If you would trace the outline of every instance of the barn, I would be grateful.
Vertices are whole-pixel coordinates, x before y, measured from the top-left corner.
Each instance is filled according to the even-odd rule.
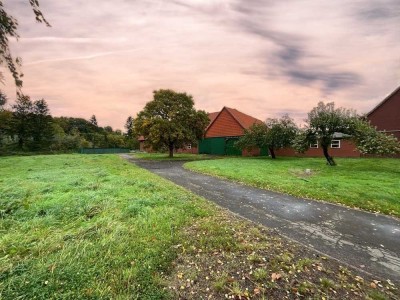
[[[224,155],[250,156],[263,155],[267,155],[267,150],[265,149],[241,150],[235,147],[235,143],[244,133],[245,129],[249,129],[254,124],[259,123],[263,123],[262,121],[232,108],[227,107],[223,107],[220,112],[209,113],[210,123],[206,129],[204,139],[200,140],[198,144],[198,148],[199,154]]]
[[[376,126],[377,130],[392,134],[400,140],[400,86],[390,94],[374,108],[367,114],[367,118],[372,125]]]

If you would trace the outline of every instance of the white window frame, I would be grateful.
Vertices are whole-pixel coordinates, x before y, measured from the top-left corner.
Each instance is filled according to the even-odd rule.
[[[319,144],[317,140],[317,142],[313,144],[311,144],[308,146],[312,149],[316,149],[319,148]]]
[[[340,149],[341,147],[341,140],[339,139],[335,139],[331,141],[331,148],[334,149]]]
[[[190,144],[189,143],[186,147],[186,149],[190,150],[191,148],[192,150],[192,145]]]

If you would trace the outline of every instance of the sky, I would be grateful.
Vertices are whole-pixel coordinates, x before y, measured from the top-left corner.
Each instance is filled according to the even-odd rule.
[[[41,10],[51,24],[50,28],[36,22],[27,0],[6,0],[4,4],[7,10],[18,19],[20,39],[10,41],[13,53],[23,58],[24,92],[34,99],[44,98],[49,105],[52,115],[90,118],[94,113],[100,126],[108,125],[122,129],[128,116],[135,116],[152,97],[153,90],[168,89],[192,94],[196,108],[210,112],[219,111],[224,106],[232,107],[263,120],[287,113],[298,122],[302,122],[313,107],[320,101],[330,102],[365,113],[369,111],[400,85],[400,0],[279,0],[80,0],[68,1],[40,0]],[[4,88],[11,101],[16,98],[12,78],[7,74]]]

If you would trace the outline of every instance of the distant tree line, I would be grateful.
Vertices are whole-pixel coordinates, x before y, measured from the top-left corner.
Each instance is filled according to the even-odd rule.
[[[44,99],[32,101],[30,97],[25,95],[19,94],[15,103],[10,108],[6,108],[7,99],[3,93],[0,93],[0,154],[15,152],[71,152],[83,147],[92,148],[126,148],[135,149],[139,147],[137,138],[133,136],[133,117],[128,117],[125,126],[126,131],[115,130],[110,126],[102,127],[98,126],[96,117],[93,115],[88,121],[82,118],[64,117],[52,117],[48,105]]]

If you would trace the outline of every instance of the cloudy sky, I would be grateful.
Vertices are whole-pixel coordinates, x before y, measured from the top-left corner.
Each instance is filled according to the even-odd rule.
[[[304,119],[307,112],[319,101],[335,101],[338,105],[356,109],[360,113],[367,112],[400,84],[400,0],[279,0],[74,0],[68,1],[40,0],[42,11],[53,27],[49,28],[35,22],[27,0],[5,0],[5,6],[20,22],[20,40],[12,43],[13,52],[23,58],[24,92],[36,99],[45,98],[53,114],[88,118],[95,113],[100,125],[121,128],[129,115],[135,115],[152,97],[152,90],[167,88],[192,94],[197,108],[211,112],[220,110],[224,106],[232,107],[259,118],[277,117],[287,112],[298,121]],[[11,99],[15,98],[15,87],[8,76],[5,89]]]

